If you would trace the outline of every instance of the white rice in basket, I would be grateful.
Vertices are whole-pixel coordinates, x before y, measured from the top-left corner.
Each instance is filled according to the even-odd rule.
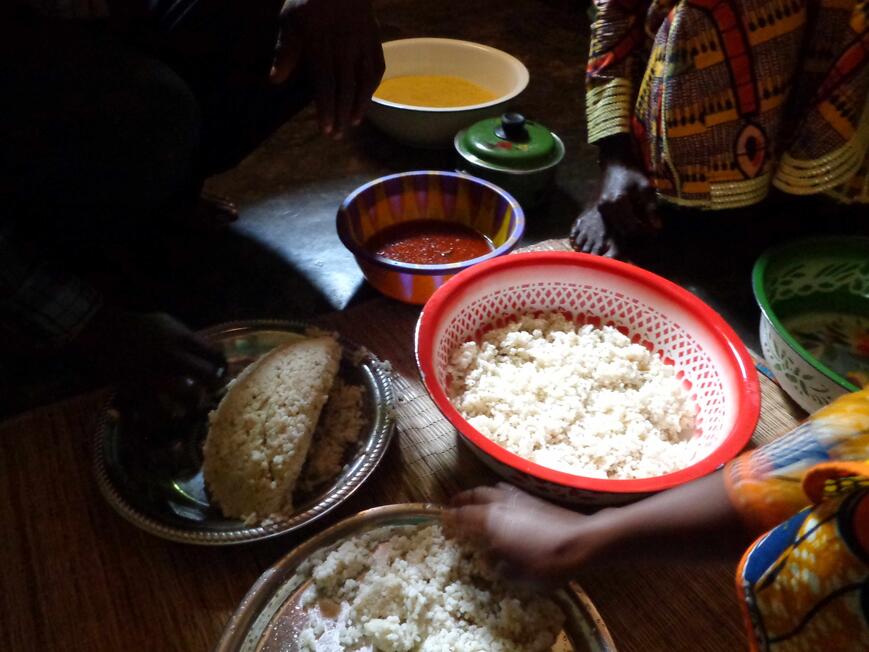
[[[705,453],[706,445],[692,438],[695,409],[674,370],[659,357],[610,326],[577,325],[557,313],[540,317],[526,316],[485,334],[481,343],[467,341],[452,354],[448,370],[451,380],[448,390],[449,399],[474,428],[487,437],[521,457],[550,468],[579,475],[603,478],[647,478],[669,473],[690,465]]]
[[[564,614],[553,601],[530,593],[522,594],[507,589],[482,562],[480,552],[445,537],[439,524],[423,527],[383,528],[346,540],[335,549],[323,551],[313,556],[298,571],[303,574],[310,573],[313,582],[300,601],[307,611],[307,621],[297,640],[299,650],[322,652],[366,650],[391,652],[543,652],[551,649],[563,625]]]

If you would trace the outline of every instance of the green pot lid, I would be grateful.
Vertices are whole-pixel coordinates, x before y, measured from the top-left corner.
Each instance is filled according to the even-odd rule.
[[[563,156],[563,144],[550,130],[536,122],[527,120],[520,113],[505,113],[501,117],[486,119],[472,125],[458,134],[455,141],[458,152],[464,157],[479,165],[501,170],[529,171],[547,167],[557,164]]]

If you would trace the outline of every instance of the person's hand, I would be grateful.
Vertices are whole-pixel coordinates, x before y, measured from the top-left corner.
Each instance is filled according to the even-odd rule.
[[[84,366],[88,367],[100,377],[116,386],[121,400],[137,402],[140,409],[156,416],[177,418],[202,405],[206,393],[218,388],[224,383],[226,372],[226,361],[223,355],[173,317],[163,313],[133,313],[104,307],[100,309],[72,343],[72,351]]]
[[[501,573],[512,579],[548,585],[559,585],[573,578],[581,567],[602,545],[602,537],[589,524],[590,518],[540,500],[503,482],[494,487],[481,487],[458,494],[444,516],[448,532],[477,541],[486,549]]]
[[[139,381],[152,378],[188,378],[209,388],[219,386],[225,372],[226,362],[223,355],[177,320],[165,313],[138,313],[105,308],[100,309],[75,340],[74,347],[81,354],[87,353],[93,366],[116,382]]]
[[[312,81],[320,128],[326,134],[339,138],[351,127],[360,123],[373,93],[381,81],[385,66],[378,26],[370,0],[308,0],[304,5],[288,12],[282,19],[284,27],[272,76],[272,82],[280,82],[301,58]]]

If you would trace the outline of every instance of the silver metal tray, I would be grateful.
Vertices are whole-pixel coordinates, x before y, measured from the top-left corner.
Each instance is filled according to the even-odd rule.
[[[125,431],[123,416],[110,400],[94,439],[94,468],[99,489],[111,506],[123,517],[151,534],[178,542],[207,545],[228,545],[262,540],[291,532],[308,524],[330,511],[356,491],[382,459],[394,431],[392,412],[394,401],[391,377],[387,367],[368,351],[340,337],[343,353],[339,375],[345,382],[365,386],[363,409],[367,422],[358,445],[339,476],[311,495],[294,497],[297,503],[296,512],[276,523],[248,527],[240,521],[225,518],[218,507],[210,503],[201,474],[202,446],[207,430],[206,415],[179,426],[170,446],[142,455]],[[300,322],[257,320],[224,324],[202,331],[202,335],[222,349],[228,361],[230,377],[234,377],[251,362],[278,345],[302,336],[312,325]]]
[[[416,503],[383,506],[363,511],[336,524],[296,548],[264,573],[248,592],[226,626],[214,652],[297,652],[296,637],[305,620],[305,612],[299,600],[311,581],[296,570],[317,550],[334,546],[348,537],[387,526],[426,525],[440,520],[444,508],[433,505]],[[556,591],[552,597],[566,614],[565,626],[552,652],[612,652],[616,649],[608,630],[590,599],[577,584],[571,583],[569,587]]]

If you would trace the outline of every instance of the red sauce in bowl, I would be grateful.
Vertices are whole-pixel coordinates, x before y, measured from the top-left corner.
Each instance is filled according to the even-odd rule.
[[[373,235],[365,245],[368,250],[378,255],[392,260],[413,264],[445,264],[461,262],[482,256],[492,251],[494,247],[490,240],[472,228],[456,222],[428,219],[405,222],[392,225]]]

